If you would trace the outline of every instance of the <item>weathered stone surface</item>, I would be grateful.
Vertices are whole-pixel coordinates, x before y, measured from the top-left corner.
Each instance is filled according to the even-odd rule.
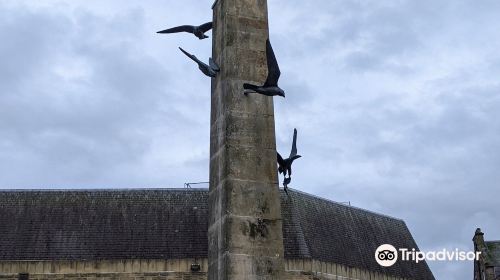
[[[277,173],[273,98],[255,94],[243,95],[243,82],[263,83],[267,75],[267,68],[265,54],[265,42],[268,37],[267,4],[266,0],[218,0],[214,7],[213,57],[222,69],[219,75],[212,80],[212,92],[210,164],[209,219],[209,243],[208,280],[241,279],[284,279],[283,246],[282,225]]]
[[[18,280],[19,273],[29,273],[29,279],[34,280],[61,279],[103,280],[108,279],[133,280],[144,279],[184,280],[204,280],[208,279],[207,270],[207,258],[197,260],[201,265],[201,270],[197,272],[190,271],[190,264],[196,261],[192,259],[174,260],[137,260],[138,267],[131,266],[131,260],[119,260],[103,262],[100,266],[101,271],[85,272],[85,267],[96,267],[96,261],[59,261],[43,262],[39,261],[9,262],[0,262],[0,280]],[[384,280],[414,280],[423,279],[418,276],[413,278],[393,277],[385,274],[337,264],[308,259],[285,259],[285,279],[290,280]],[[230,279],[247,279],[237,272],[243,267],[249,273],[249,277],[260,279],[272,279],[267,274],[272,274],[276,266],[276,261],[282,261],[276,258],[260,257],[249,258],[245,255],[233,255],[225,253],[221,260],[222,268],[228,271]],[[51,264],[49,267],[43,264]]]

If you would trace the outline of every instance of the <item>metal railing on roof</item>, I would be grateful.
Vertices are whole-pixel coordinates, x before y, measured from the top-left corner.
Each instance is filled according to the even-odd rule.
[[[196,185],[205,184],[209,184],[209,182],[190,182],[188,183],[184,183],[184,188],[191,188],[191,185]]]

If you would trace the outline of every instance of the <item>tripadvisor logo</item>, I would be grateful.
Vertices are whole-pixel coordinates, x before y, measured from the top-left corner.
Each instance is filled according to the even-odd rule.
[[[393,246],[389,244],[383,244],[376,249],[375,254],[375,259],[380,266],[387,267],[393,266],[400,258],[400,261],[406,261],[418,263],[424,261],[475,261],[479,260],[481,252],[461,251],[458,249],[451,251],[444,249],[437,251],[432,251],[424,252],[413,249],[399,248],[399,251]]]
[[[398,258],[398,256],[397,251],[395,247],[389,244],[384,244],[380,246],[376,250],[375,254],[375,258],[378,264],[384,267],[389,267],[395,264]]]

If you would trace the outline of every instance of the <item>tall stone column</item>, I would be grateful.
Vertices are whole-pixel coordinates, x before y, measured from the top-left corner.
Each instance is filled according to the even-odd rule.
[[[270,279],[283,279],[284,272],[282,226],[276,162],[275,132],[273,98],[255,94],[243,95],[243,82],[263,83],[267,75],[267,69],[265,49],[268,35],[267,0],[218,0],[213,7],[213,58],[221,68],[221,72],[212,80],[211,103],[210,175],[209,204],[209,280]]]

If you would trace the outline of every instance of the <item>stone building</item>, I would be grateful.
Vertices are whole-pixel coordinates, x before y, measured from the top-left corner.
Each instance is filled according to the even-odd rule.
[[[473,240],[474,250],[482,252],[480,256],[479,261],[474,261],[474,280],[500,280],[500,241],[484,241],[484,234],[479,227],[475,233]]]
[[[133,190],[66,190],[0,191],[0,279],[143,279],[207,280],[208,254],[208,189],[137,189]],[[404,279],[427,280],[434,278],[426,263],[397,262],[394,266],[386,268],[379,266],[374,259],[374,252],[379,245],[389,243],[397,247],[418,248],[404,221],[290,189],[288,197],[282,190],[280,194],[284,255],[285,279],[293,280],[306,279],[358,279],[369,280]],[[257,233],[256,228],[241,228],[250,235]],[[499,250],[493,252],[498,260]]]

